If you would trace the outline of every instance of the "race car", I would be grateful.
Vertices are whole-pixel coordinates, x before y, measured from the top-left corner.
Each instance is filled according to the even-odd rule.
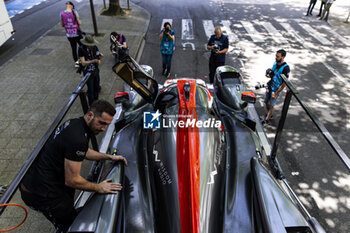
[[[101,142],[100,151],[125,156],[130,164],[126,167],[120,162],[100,162],[92,167],[91,180],[98,182],[107,179],[122,183],[124,189],[116,194],[105,195],[82,192],[76,203],[79,213],[68,232],[84,232],[105,233],[120,232],[137,233],[141,232],[158,233],[213,233],[224,232],[247,233],[318,233],[325,232],[318,222],[308,213],[289,186],[284,177],[278,171],[278,161],[272,160],[269,155],[269,144],[254,107],[255,97],[253,93],[246,90],[241,74],[231,66],[222,66],[217,69],[213,84],[207,84],[202,79],[187,78],[169,79],[161,86],[153,77],[153,71],[151,67],[139,64],[132,58],[128,56],[113,67],[114,72],[126,82],[125,91],[115,94],[116,108],[117,112],[112,123],[108,128]]]

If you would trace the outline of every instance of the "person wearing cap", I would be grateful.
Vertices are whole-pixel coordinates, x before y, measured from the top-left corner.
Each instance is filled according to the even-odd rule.
[[[77,44],[81,46],[80,39],[82,39],[81,35],[79,35],[79,30],[81,23],[78,12],[76,11],[73,3],[69,1],[67,2],[66,3],[66,9],[60,13],[60,20],[61,26],[65,28],[67,38],[69,41],[71,46],[73,58],[75,63],[75,67],[78,68],[79,64],[77,52]]]
[[[89,105],[91,105],[93,101],[98,99],[100,88],[101,90],[100,84],[99,67],[103,54],[99,52],[99,48],[95,45],[99,43],[96,41],[92,35],[87,35],[79,41],[83,44],[78,48],[78,53],[81,63],[83,67],[83,74],[86,75],[90,71],[90,77],[87,83],[88,90],[87,92]]]
[[[70,119],[65,122],[52,134],[23,178],[19,188],[21,192],[21,196],[26,205],[38,211],[42,212],[47,219],[53,223],[57,230],[56,232],[67,232],[72,223],[77,215],[77,211],[74,207],[74,199],[75,189],[77,189],[104,194],[115,194],[122,189],[121,183],[113,183],[111,179],[107,179],[98,183],[94,183],[87,180],[80,175],[81,166],[84,159],[93,160],[103,160],[122,161],[127,166],[127,160],[122,155],[112,155],[99,152],[89,148],[89,141],[92,136],[97,134],[106,130],[107,126],[111,123],[116,112],[115,108],[107,101],[103,100],[96,100],[90,107],[87,113],[83,116],[79,118]]]

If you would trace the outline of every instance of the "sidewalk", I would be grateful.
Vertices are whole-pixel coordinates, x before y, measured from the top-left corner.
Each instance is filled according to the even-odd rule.
[[[0,69],[0,154],[0,185],[6,185],[10,183],[44,134],[81,80],[81,76],[75,72],[74,64],[71,53],[71,49],[63,28],[58,24],[24,51],[18,55]],[[150,14],[145,10],[130,2],[131,11],[125,16],[112,17],[100,16],[99,12],[103,6],[102,1],[94,1],[98,31],[101,35],[95,38],[100,42],[98,46],[104,57],[100,66],[100,73],[102,90],[100,94],[100,99],[105,99],[112,103],[115,93],[123,89],[123,82],[113,72],[111,68],[114,64],[114,59],[109,50],[109,34],[113,31],[120,32],[126,36],[131,56],[136,57],[142,53],[142,45],[150,20]],[[54,227],[42,215],[30,209],[28,218],[24,224],[11,232],[52,232]],[[23,218],[25,212],[15,207],[9,207],[0,217],[0,229],[6,229],[17,225]],[[90,6],[89,3],[78,10],[82,24],[83,31],[93,34],[93,29]],[[78,98],[66,118],[81,116],[82,110]],[[23,204],[18,191],[11,202]],[[126,9],[126,0],[120,0],[121,6]],[[57,17],[58,23],[59,8],[57,14],[51,17]],[[61,9],[65,7],[64,2]]]
[[[350,28],[350,17],[348,22],[346,24],[346,20],[349,14],[350,8],[350,3],[349,1],[341,0],[336,0],[332,5],[330,9],[329,20],[330,25],[337,30],[345,32],[347,32],[345,37],[350,40],[350,34],[349,36]]]

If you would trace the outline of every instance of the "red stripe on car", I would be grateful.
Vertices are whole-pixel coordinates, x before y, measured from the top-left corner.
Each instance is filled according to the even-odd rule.
[[[179,196],[181,229],[181,233],[199,233],[200,195],[200,165],[199,132],[195,125],[193,128],[192,126],[181,128],[178,123],[177,130],[177,160],[178,180]],[[182,121],[187,122],[187,118],[197,120],[196,103],[195,99],[196,89],[196,80],[178,80],[177,84],[179,100],[179,113],[178,122]],[[185,84],[190,86],[189,96],[187,102],[184,87]]]

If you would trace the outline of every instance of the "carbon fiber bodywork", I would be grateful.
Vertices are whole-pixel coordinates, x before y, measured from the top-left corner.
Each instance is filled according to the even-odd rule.
[[[202,80],[186,79],[169,80],[157,89],[151,68],[143,66],[143,70],[131,59],[124,63],[123,68],[114,67],[116,74],[120,69],[126,76],[129,71],[133,76],[123,78],[131,87],[145,93],[129,92],[130,100],[122,103],[122,114],[114,122],[112,136],[103,138],[108,141],[108,152],[116,150],[126,157],[129,165],[124,172],[121,164],[106,164],[101,171],[101,179],[110,178],[123,184],[123,190],[116,195],[89,195],[78,216],[68,232],[81,232],[110,233],[114,232],[187,233],[237,232],[242,233],[259,232],[324,232],[317,222],[306,213],[282,182],[272,175],[262,140],[257,132],[261,127],[257,115],[252,114],[248,109],[255,111],[251,104],[242,101],[241,94],[245,89],[239,73],[231,67],[225,66],[217,69],[213,87],[206,85]],[[179,124],[171,126],[171,122],[181,119],[184,103],[187,112],[194,114],[197,121],[221,122],[220,127],[182,129]],[[162,115],[161,127],[156,129],[144,129],[143,120],[143,113],[158,110]],[[189,109],[191,100],[196,109]],[[198,194],[199,201],[195,202]],[[196,166],[200,172],[196,173]]]

